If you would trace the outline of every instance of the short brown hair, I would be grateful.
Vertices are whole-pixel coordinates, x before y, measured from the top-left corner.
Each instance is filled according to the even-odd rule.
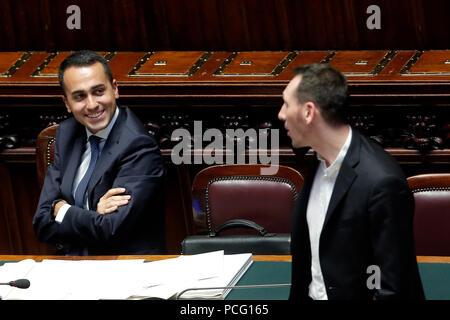
[[[313,63],[296,67],[293,71],[294,76],[301,75],[302,77],[297,89],[297,98],[300,103],[311,101],[318,105],[324,118],[329,124],[334,125],[341,124],[346,122],[346,107],[348,95],[348,88],[345,76],[340,72],[327,63]]]

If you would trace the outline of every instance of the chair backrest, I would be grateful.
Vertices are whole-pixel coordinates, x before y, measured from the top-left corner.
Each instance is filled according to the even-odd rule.
[[[38,181],[41,188],[43,184],[48,166],[52,163],[54,159],[55,143],[55,138],[57,129],[59,125],[55,124],[44,129],[39,133],[36,144],[36,159],[37,173]]]
[[[450,256],[450,172],[443,174],[426,174],[414,176],[408,178],[408,183],[414,195],[415,201],[414,234],[415,238],[417,255],[438,256]]]
[[[279,166],[276,175],[261,175],[261,169],[267,165],[251,164],[246,165],[224,165],[212,166],[202,170],[194,177],[192,188],[194,222],[197,234],[208,234],[227,221],[234,219],[246,219],[252,221],[265,228],[269,233],[291,233],[291,219],[296,197],[303,183],[303,178],[299,172],[294,169],[284,166]],[[239,234],[256,233],[249,228],[244,230],[239,229]],[[236,234],[231,230],[226,230],[223,234]]]

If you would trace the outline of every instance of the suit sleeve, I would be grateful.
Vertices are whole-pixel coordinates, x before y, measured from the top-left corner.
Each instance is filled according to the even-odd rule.
[[[142,135],[133,139],[117,160],[114,170],[114,177],[111,186],[109,183],[107,189],[119,187],[123,187],[131,198],[127,205],[119,207],[115,212],[105,215],[100,214],[95,211],[98,200],[107,190],[98,191],[94,196],[94,210],[85,210],[72,205],[58,229],[59,236],[63,241],[72,242],[78,242],[87,247],[91,244],[100,245],[119,239],[131,232],[146,214],[152,214],[152,204],[160,201],[164,170],[162,158],[155,141],[150,136]]]
[[[48,166],[37,209],[33,219],[33,226],[36,236],[41,241],[56,244],[58,243],[58,224],[55,222],[51,208],[53,201],[59,199],[63,198],[60,187],[62,178],[60,170],[61,161],[60,158],[60,151],[59,142],[60,130],[59,127],[56,134],[54,158],[53,163]]]
[[[410,278],[411,262],[411,257],[415,259],[413,230],[414,198],[405,180],[398,177],[390,176],[385,178],[374,186],[372,192],[369,203],[371,242],[374,255],[374,264],[379,267],[381,278],[381,288],[377,288],[374,297],[376,299],[395,299],[404,297],[407,292],[408,282]]]

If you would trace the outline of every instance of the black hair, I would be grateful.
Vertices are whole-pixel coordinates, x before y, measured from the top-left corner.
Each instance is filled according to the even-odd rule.
[[[348,88],[346,79],[344,75],[329,64],[325,63],[313,63],[296,67],[293,71],[293,75],[301,75],[302,77],[297,89],[297,100],[302,104],[308,101],[312,101],[319,107],[323,117],[330,125],[337,125],[346,123],[346,107],[348,96]]]
[[[93,51],[89,50],[80,50],[82,51],[77,51],[73,53],[64,60],[61,64],[58,71],[58,79],[61,86],[65,95],[64,86],[64,82],[63,80],[64,76],[64,72],[70,67],[74,67],[91,66],[97,62],[101,63],[108,78],[111,84],[113,83],[113,77],[108,63],[104,57],[97,53]]]

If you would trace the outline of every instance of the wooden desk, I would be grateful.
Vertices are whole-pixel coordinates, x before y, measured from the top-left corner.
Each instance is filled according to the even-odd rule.
[[[254,262],[237,284],[239,285],[277,283],[289,283],[291,279],[291,256],[287,255],[282,256],[278,255],[255,255],[253,258]],[[448,289],[450,282],[450,257],[442,257],[418,256],[419,270],[427,300],[450,300],[450,295]],[[20,261],[26,259],[32,259],[36,261],[41,261],[45,259],[84,260],[92,259],[97,260],[111,260],[144,259],[147,261],[154,261],[176,257],[179,255],[143,255],[95,256],[77,257],[55,256],[31,255],[0,255],[0,264],[7,261]],[[231,300],[284,300],[288,299],[289,293],[289,288],[278,288],[271,291],[254,289],[233,290],[227,298]]]
[[[67,256],[45,255],[0,255],[0,261],[20,261],[26,259],[32,259],[36,261],[41,261],[45,259],[73,260],[116,260],[139,259],[144,259],[147,261],[156,261],[165,259],[174,258],[178,257],[180,255],[128,255],[106,256]],[[253,255],[253,261],[287,261],[289,262],[293,260],[290,255]],[[448,261],[450,263],[450,257]]]
[[[36,261],[41,261],[45,259],[77,260],[116,260],[139,259],[144,259],[147,261],[155,261],[177,257],[180,255],[127,255],[105,256],[86,256],[82,257],[72,256],[40,255],[0,255],[0,261],[20,261],[26,259],[32,259]],[[292,257],[289,255],[253,255],[253,261],[292,261]],[[417,263],[450,263],[450,257],[440,256],[417,256]]]

